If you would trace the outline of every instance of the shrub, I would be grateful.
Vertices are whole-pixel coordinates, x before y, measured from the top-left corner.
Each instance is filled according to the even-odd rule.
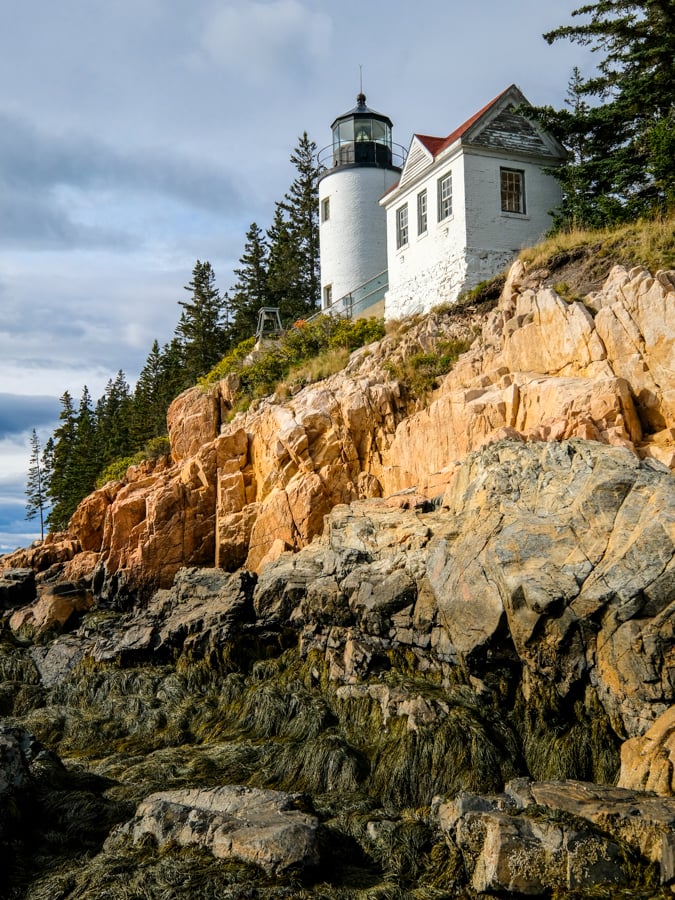
[[[325,377],[334,372],[337,358],[344,365],[346,361],[342,355],[330,355],[329,351],[344,350],[350,351],[384,336],[384,326],[382,321],[374,318],[352,321],[345,319],[321,315],[310,321],[300,320],[269,348],[256,351],[254,338],[249,338],[230,351],[199,383],[206,386],[224,378],[227,374],[236,373],[241,381],[234,407],[238,411],[246,408],[253,399],[273,393],[282,381],[295,370],[302,369],[291,381],[302,384]],[[309,360],[325,358],[325,362],[314,367],[306,365]]]

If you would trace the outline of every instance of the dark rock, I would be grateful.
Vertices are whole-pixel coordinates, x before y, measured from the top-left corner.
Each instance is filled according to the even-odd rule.
[[[36,599],[36,582],[34,570],[28,568],[0,569],[0,609],[13,609],[28,605]]]

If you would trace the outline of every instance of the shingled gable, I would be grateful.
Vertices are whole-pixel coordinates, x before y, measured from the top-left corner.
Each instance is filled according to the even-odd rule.
[[[533,123],[515,112],[515,108],[529,103],[518,87],[512,84],[448,135],[444,138],[420,134],[413,135],[405,165],[398,183],[390,191],[409,182],[453,145],[464,146],[482,146],[489,148],[528,152],[554,160],[565,158],[564,148],[551,136],[543,132]]]

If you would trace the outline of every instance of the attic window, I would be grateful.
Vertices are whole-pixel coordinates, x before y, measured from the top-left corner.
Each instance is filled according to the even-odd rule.
[[[525,208],[524,171],[506,168],[500,168],[501,212],[521,214],[525,214]]]

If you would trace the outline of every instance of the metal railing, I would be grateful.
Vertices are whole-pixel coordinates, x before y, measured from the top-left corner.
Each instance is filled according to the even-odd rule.
[[[338,145],[330,145],[321,149],[317,155],[317,160],[323,174],[336,167],[357,165],[366,166],[402,168],[406,159],[407,149],[401,145],[394,143],[390,145],[383,144],[376,141],[351,141],[343,142]]]
[[[306,320],[311,321],[321,315],[342,316],[353,319],[370,307],[383,300],[388,287],[388,271],[385,270],[332,303],[329,307],[323,308]]]

